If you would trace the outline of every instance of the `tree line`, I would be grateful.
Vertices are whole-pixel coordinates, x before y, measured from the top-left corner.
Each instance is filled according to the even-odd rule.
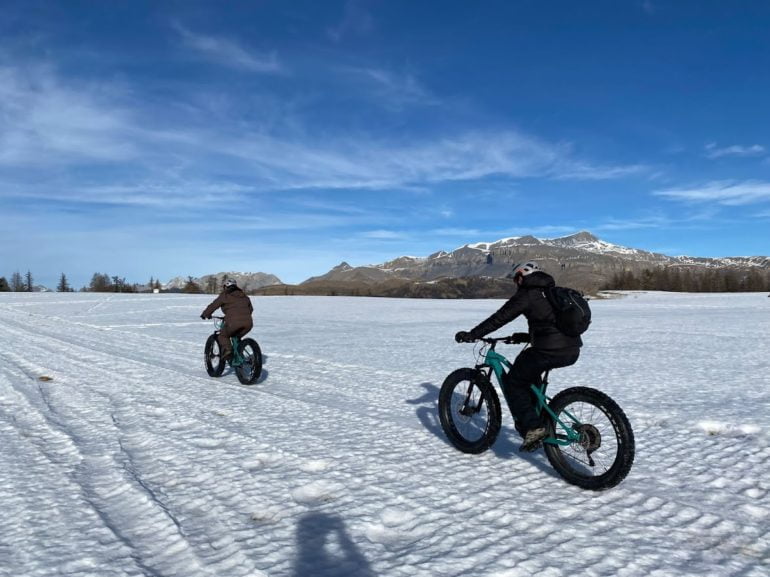
[[[679,292],[770,292],[770,270],[762,269],[743,270],[711,268],[701,269],[677,267],[659,267],[635,272],[629,269],[615,273],[602,287],[602,290],[647,290]],[[159,280],[151,277],[148,283],[143,285],[127,282],[125,278],[104,273],[94,273],[89,284],[79,289],[80,292],[130,293],[162,291],[162,286]],[[17,271],[11,275],[10,281],[0,275],[0,292],[34,292],[36,288],[31,270],[23,275]],[[189,275],[183,288],[171,291],[192,294],[216,294],[221,288],[221,283],[228,278],[219,279],[213,275],[208,277],[204,283],[198,283]],[[75,292],[65,273],[61,273],[56,292]]]
[[[80,292],[119,293],[159,292],[163,290],[160,280],[150,276],[148,284],[128,283],[124,277],[116,276],[105,273],[94,273],[89,284],[79,289]],[[17,271],[12,274],[9,282],[4,276],[0,276],[0,292],[34,292],[36,288],[31,270],[24,275]],[[172,292],[197,293],[207,293],[214,294],[220,291],[220,284],[216,277],[209,277],[204,287],[196,282],[192,276],[188,276],[188,280],[184,287]],[[61,273],[60,279],[56,288],[56,292],[75,292],[65,273]],[[228,279],[226,274],[224,280]]]
[[[720,269],[700,269],[669,267],[660,267],[653,269],[645,269],[636,274],[630,270],[626,270],[616,273],[603,288],[607,290],[648,290],[678,292],[759,292],[770,291],[770,271],[755,269],[748,270]]]
[[[148,292],[161,289],[160,281],[151,277],[148,285],[142,285],[127,282],[125,277],[113,276],[103,273],[94,273],[88,286],[80,287],[79,292],[123,292],[127,293]],[[32,274],[29,270],[23,277],[18,271],[11,275],[10,282],[5,276],[0,276],[0,292],[33,292],[37,289]],[[61,273],[59,281],[56,287],[56,292],[75,292],[65,273]]]

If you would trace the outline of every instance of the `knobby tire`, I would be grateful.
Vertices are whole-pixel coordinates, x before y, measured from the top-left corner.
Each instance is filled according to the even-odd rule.
[[[548,405],[564,424],[572,426],[573,421],[566,415],[568,411],[582,423],[578,427],[583,433],[581,443],[573,443],[567,446],[545,443],[544,450],[551,465],[567,482],[589,490],[603,490],[616,486],[627,476],[633,463],[635,452],[635,441],[631,426],[623,410],[607,395],[595,389],[584,387],[573,387],[559,392]],[[563,434],[563,428],[553,421],[548,420],[549,437]]]
[[[465,453],[476,454],[484,452],[495,442],[501,427],[501,415],[499,398],[494,388],[485,376],[474,369],[466,368],[456,370],[446,377],[439,394],[438,409],[441,426],[453,446]],[[472,385],[472,413],[465,410],[466,414],[460,412],[465,405],[468,390]]]
[[[258,344],[255,340],[248,338],[240,340],[239,347],[239,353],[243,359],[243,363],[235,368],[236,375],[241,383],[245,385],[250,385],[256,382],[260,377],[262,370],[263,360],[261,350]]]
[[[208,375],[212,377],[220,377],[225,367],[225,362],[222,358],[220,347],[216,333],[209,336],[204,347],[204,362]]]

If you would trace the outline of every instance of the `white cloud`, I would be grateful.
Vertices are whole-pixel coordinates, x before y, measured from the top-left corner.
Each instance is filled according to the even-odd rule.
[[[247,50],[235,41],[230,39],[201,34],[193,32],[178,23],[174,27],[186,45],[213,61],[225,66],[243,69],[253,72],[262,73],[276,73],[283,72],[283,67],[279,61],[275,52],[260,54]]]
[[[390,230],[385,230],[381,229],[377,230],[366,231],[361,234],[364,238],[382,240],[403,240],[409,237],[406,234],[401,232]]]
[[[715,143],[710,143],[705,146],[707,158],[714,159],[724,157],[755,157],[765,155],[767,151],[764,146],[756,144],[748,146],[738,145],[733,145],[719,148]]]
[[[327,29],[328,36],[335,42],[340,42],[351,33],[360,36],[369,34],[374,26],[374,20],[370,13],[361,6],[361,3],[354,0],[348,0],[345,5],[345,10],[341,21],[336,25]]]
[[[661,216],[650,216],[648,217],[642,217],[634,219],[620,219],[610,218],[596,226],[591,230],[602,231],[635,230],[639,229],[660,228],[668,226],[672,223],[669,218]]]
[[[439,104],[439,100],[425,88],[415,75],[410,73],[401,74],[379,68],[355,68],[349,67],[341,70],[346,74],[361,83],[361,90],[368,92],[376,99],[378,103],[387,108],[398,110],[410,105],[431,106]]]
[[[708,183],[702,186],[654,191],[654,195],[676,200],[703,203],[711,202],[723,205],[735,206],[752,204],[770,201],[770,183],[759,181],[734,182],[730,181],[717,181]]]
[[[130,114],[115,102],[118,98],[107,85],[84,85],[77,88],[62,85],[47,67],[26,66],[22,68],[0,67],[0,164],[13,165],[48,165],[76,161],[119,161],[134,158],[138,153],[133,136],[129,136],[134,130]]]
[[[495,129],[447,133],[442,137],[372,138],[367,134],[314,135],[297,117],[288,122],[250,124],[218,117],[216,122],[205,122],[206,116],[188,102],[165,105],[162,101],[149,105],[130,91],[105,84],[89,84],[72,80],[64,82],[52,68],[27,64],[19,69],[0,65],[0,165],[8,168],[1,194],[64,199],[71,202],[137,205],[168,207],[209,205],[218,198],[235,199],[260,192],[312,190],[426,190],[436,183],[479,180],[495,176],[505,180],[536,178],[584,180],[620,178],[645,169],[638,166],[601,166],[576,158],[568,145],[550,143],[515,130]],[[32,166],[36,171],[35,186],[11,178],[11,170],[19,172]],[[56,180],[59,186],[45,190],[43,183]],[[89,169],[80,173],[72,168],[87,164]]]

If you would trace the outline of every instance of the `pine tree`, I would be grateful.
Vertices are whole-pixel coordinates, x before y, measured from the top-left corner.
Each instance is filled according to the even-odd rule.
[[[61,275],[59,283],[57,287],[57,291],[60,292],[72,292],[72,290],[69,285],[65,274],[61,272]]]
[[[4,277],[0,277],[0,292],[9,292],[11,289],[6,278]]]
[[[27,292],[33,292],[34,288],[33,278],[31,272],[28,270],[25,276],[24,290]]]
[[[193,280],[192,276],[188,276],[188,279],[185,285],[182,289],[184,293],[188,293],[197,294],[202,293],[201,287]]]

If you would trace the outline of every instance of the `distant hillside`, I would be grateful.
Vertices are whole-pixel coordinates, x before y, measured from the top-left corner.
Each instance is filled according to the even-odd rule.
[[[211,293],[216,293],[221,291],[225,278],[237,280],[238,286],[246,292],[250,292],[266,286],[281,284],[281,280],[275,275],[261,272],[220,272],[193,279],[201,288],[204,292]],[[188,281],[188,277],[177,277],[172,279],[163,285],[163,289],[169,291],[182,290]]]
[[[412,281],[404,279],[390,279],[379,282],[373,282],[321,280],[310,281],[297,285],[276,285],[260,288],[252,294],[261,295],[314,295],[337,296],[361,296],[407,298],[432,298],[436,299],[455,298],[508,298],[513,294],[515,287],[512,280],[482,277],[465,277],[463,278],[446,278],[433,281]]]

